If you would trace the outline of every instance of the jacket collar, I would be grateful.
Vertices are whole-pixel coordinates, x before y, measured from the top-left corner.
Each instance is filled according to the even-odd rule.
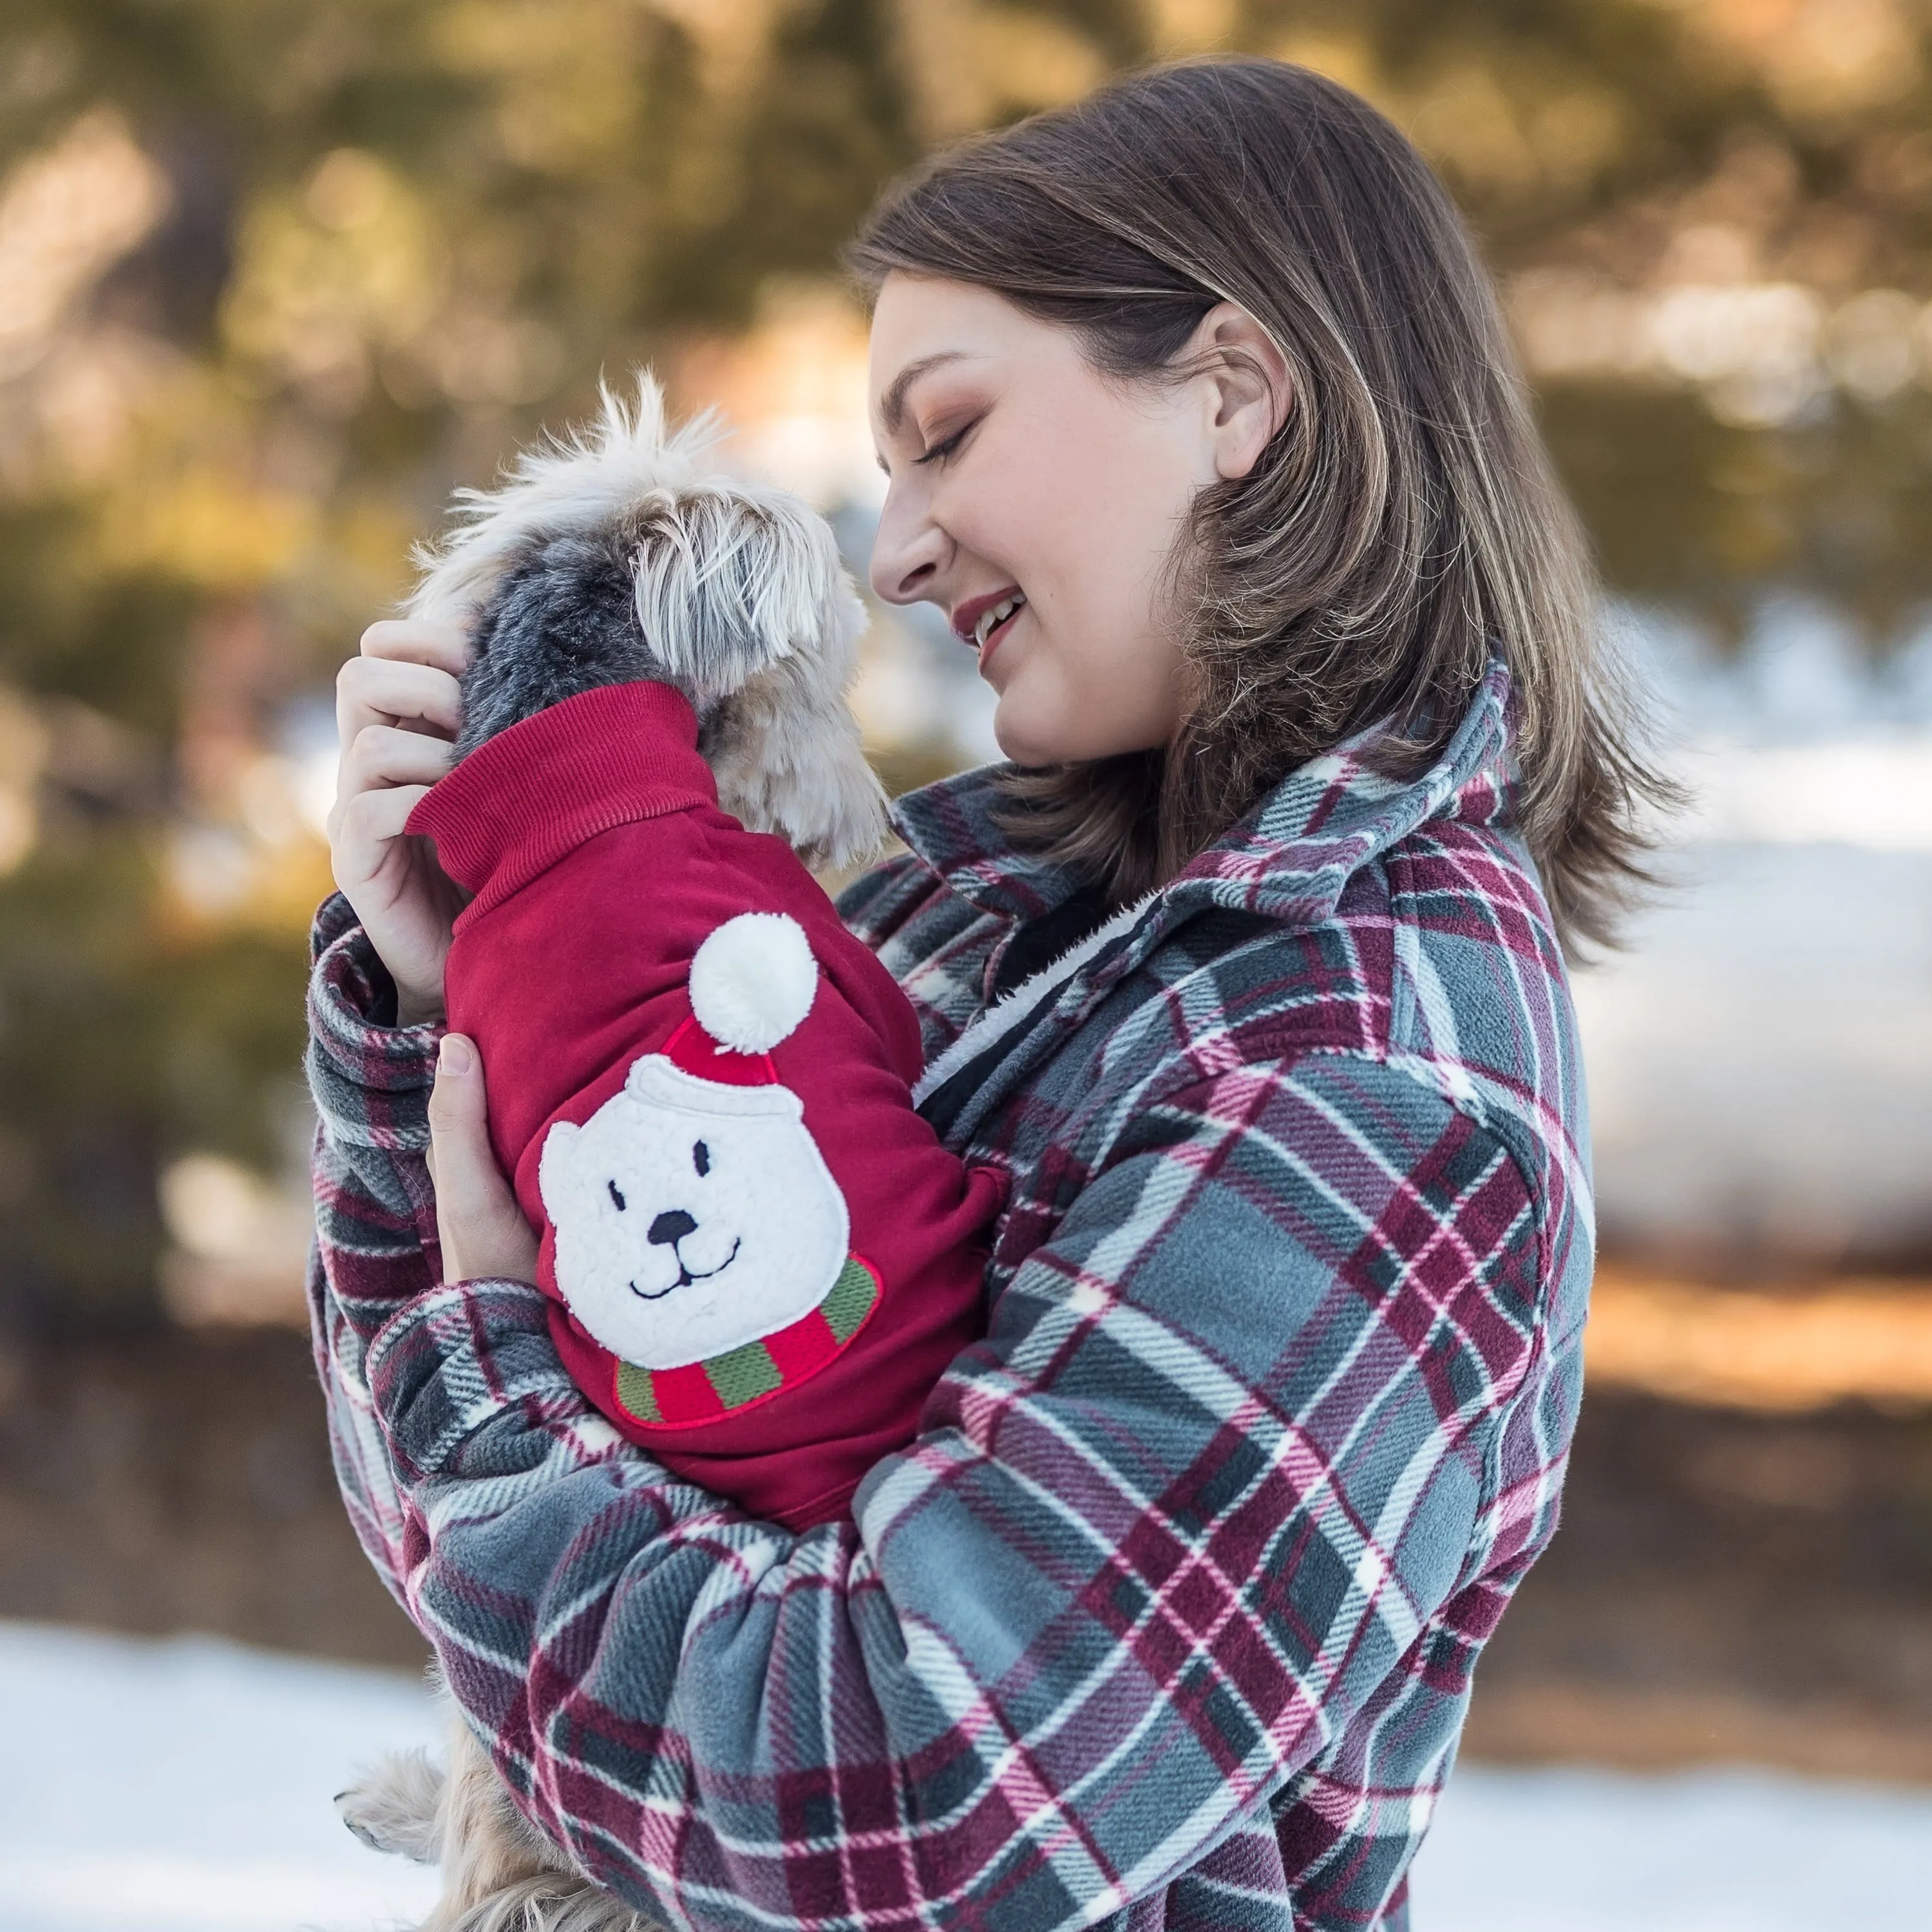
[[[1118,915],[1078,956],[1048,969],[972,1022],[920,1084],[920,1110],[955,1152],[968,1149],[980,1126],[1031,1077],[1114,986],[1140,966],[1178,927],[1201,913],[1221,908],[1308,927],[1333,914],[1351,878],[1403,838],[1430,821],[1505,822],[1514,809],[1508,731],[1508,678],[1502,664],[1492,662],[1456,733],[1428,772],[1406,782],[1378,772],[1369,760],[1380,733],[1370,730],[1288,776],[1244,820],[1161,890]],[[903,837],[964,897],[986,910],[1019,920],[1063,902],[1076,884],[1066,870],[1004,851],[990,814],[999,799],[993,770],[980,770],[910,796],[895,816]]]
[[[1013,808],[999,780],[1012,766],[995,763],[970,770],[900,796],[890,807],[890,823],[908,848],[932,866],[960,896],[980,909],[1017,921],[1030,920],[1064,903],[1080,883],[1070,869],[1041,856],[1013,850],[999,817]]]
[[[1384,728],[1372,727],[1287,776],[1237,825],[1196,857],[1158,896],[1171,914],[1220,906],[1309,926],[1332,914],[1350,877],[1420,826],[1436,819],[1490,823],[1508,819],[1514,808],[1508,726],[1510,676],[1501,660],[1492,659],[1456,732],[1430,769],[1414,778],[1390,778],[1370,762]],[[894,826],[905,843],[972,904],[1016,920],[1029,920],[1061,904],[1081,881],[1070,868],[1013,850],[996,818],[1004,800],[997,780],[1008,767],[989,765],[904,796],[892,808]]]

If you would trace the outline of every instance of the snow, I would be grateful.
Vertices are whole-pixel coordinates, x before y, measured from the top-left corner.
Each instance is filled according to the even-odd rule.
[[[9,1747],[0,1769],[0,1932],[365,1932],[410,1922],[434,1898],[433,1875],[364,1850],[340,1826],[328,1800],[356,1766],[379,1750],[433,1741],[437,1727],[424,1693],[406,1678],[256,1652],[199,1636],[154,1642],[0,1623],[0,1723]],[[1932,1793],[1866,1788],[1739,1770],[1648,1778],[1588,1770],[1507,1771],[1465,1766],[1453,1780],[1414,1877],[1418,1932],[1861,1932],[1923,1923],[1932,1887]]]
[[[329,1801],[358,1764],[383,1750],[430,1741],[436,1730],[424,1690],[404,1676],[266,1654],[201,1636],[153,1642],[32,1626],[0,1624],[0,1932],[348,1932],[413,1922],[435,1898],[434,1874],[368,1851],[341,1826]]]
[[[1606,1237],[1622,1243],[1780,1252],[1829,1264],[1848,1249],[1910,1252],[1932,1236],[1932,1208],[1924,1179],[1932,1169],[1932,854],[1820,844],[1712,843],[1685,854],[1672,867],[1682,883],[1640,918],[1629,952],[1577,978],[1574,986],[1588,1068],[1599,1220]]]
[[[1688,1252],[1766,1253],[1828,1268],[1849,1254],[1910,1255],[1932,1238],[1924,1175],[1932,1166],[1932,618],[1894,654],[1874,662],[1844,619],[1826,607],[1787,597],[1768,599],[1735,653],[1660,611],[1621,613],[1618,633],[1672,719],[1671,761],[1696,797],[1663,866],[1670,886],[1633,926],[1629,950],[1574,982],[1589,1077],[1600,1226],[1612,1244]]]
[[[1415,1932],[1874,1932],[1924,1924],[1932,1894],[1932,1793],[1840,1784],[1760,1772],[1732,1769],[1647,1778],[1577,1768],[1510,1772],[1464,1766],[1455,1775],[1414,1868],[1412,1884]]]

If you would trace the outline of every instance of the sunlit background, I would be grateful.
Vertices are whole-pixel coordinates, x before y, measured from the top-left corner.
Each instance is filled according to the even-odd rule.
[[[861,575],[881,488],[864,418],[865,322],[832,260],[880,184],[939,141],[1064,100],[1155,55],[1236,48],[1304,62],[1366,93],[1422,145],[1470,214],[1498,278],[1554,452],[1595,537],[1611,628],[1661,694],[1672,759],[1698,794],[1628,954],[1582,976],[1604,1254],[1567,1526],[1485,1662],[1468,1738],[1474,1764],[1606,1766],[1652,1778],[1756,1764],[1768,1783],[1566,1786],[1490,1768],[1460,1780],[1469,1822],[1442,1852],[1440,1928],[1907,1924],[1932,1894],[1932,14],[1920,0],[11,0],[0,17],[0,1723],[46,1671],[128,1672],[136,1704],[227,1652],[123,1652],[26,1627],[206,1634],[372,1666],[411,1664],[421,1646],[361,1564],[334,1499],[300,1327],[309,1118],[298,1073],[307,920],[326,886],[333,668],[406,585],[407,554],[458,482],[485,481],[520,440],[585,410],[600,376],[653,363],[684,409],[715,404],[736,428],[725,460],[798,490],[830,514]],[[0,1929],[370,1923],[355,1886],[298,1912],[299,1876],[208,1892],[219,1852],[93,1844],[124,1892],[74,1891],[58,1831],[0,1828]],[[895,790],[993,756],[988,695],[943,626],[878,610],[855,700],[870,748]],[[1742,1876],[1710,1912],[1634,1853],[1642,1824],[1556,1860],[1568,1890],[1523,1904],[1472,1848],[1651,1802],[1680,1822],[1706,1802]],[[1851,1838],[1818,1858],[1899,1882],[1838,1918],[1776,1864],[1784,1803],[1815,1820],[1842,1802]]]

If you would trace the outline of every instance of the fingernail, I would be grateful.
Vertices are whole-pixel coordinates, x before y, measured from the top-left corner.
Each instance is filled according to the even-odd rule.
[[[439,1069],[457,1076],[466,1076],[474,1070],[475,1060],[471,1045],[464,1036],[446,1034],[440,1043],[439,1052]]]

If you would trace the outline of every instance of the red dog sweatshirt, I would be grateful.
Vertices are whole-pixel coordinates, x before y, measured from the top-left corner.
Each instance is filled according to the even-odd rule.
[[[418,802],[406,829],[434,838],[443,869],[476,896],[457,920],[445,978],[448,1025],[478,1041],[487,1077],[492,1142],[527,1216],[543,1230],[538,1270],[559,1352],[581,1388],[621,1431],[673,1472],[793,1528],[837,1517],[878,1458],[912,1439],[925,1399],[951,1359],[980,1334],[984,1241],[1003,1183],[946,1153],[909,1100],[922,1063],[918,1025],[903,993],[780,838],[748,832],[719,807],[691,706],[668,686],[640,682],[579,694],[485,742]]]

